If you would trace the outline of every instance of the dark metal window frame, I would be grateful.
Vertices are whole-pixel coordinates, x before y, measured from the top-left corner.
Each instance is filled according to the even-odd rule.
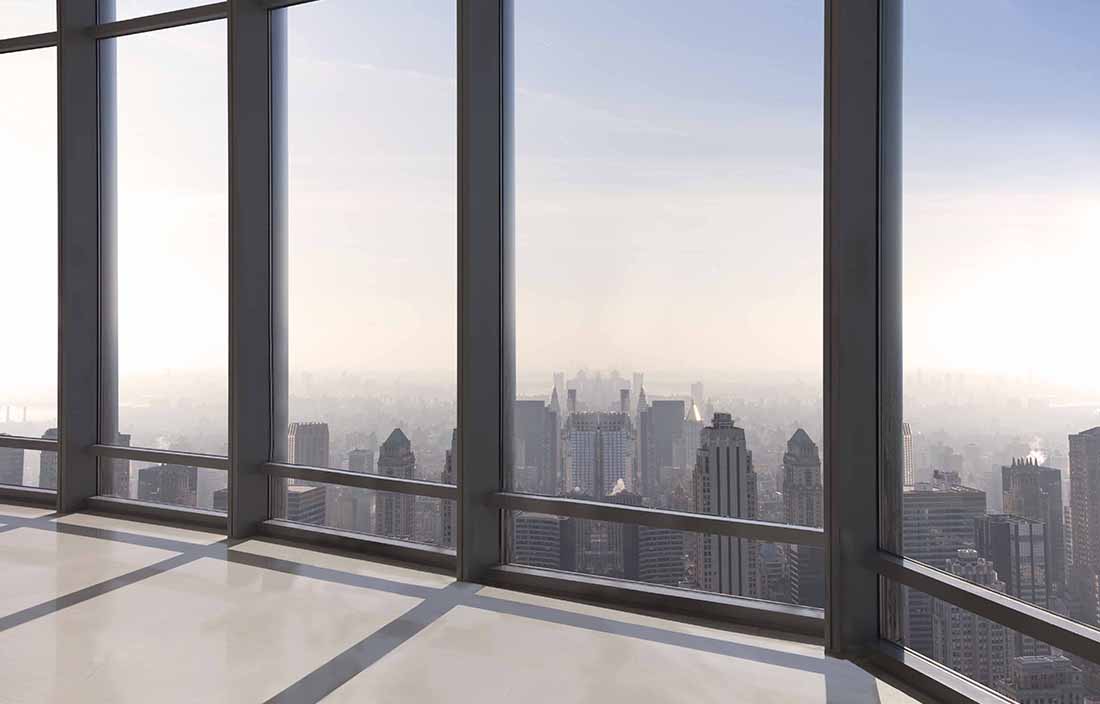
[[[1004,698],[898,645],[900,584],[914,588],[1095,662],[1100,662],[1100,632],[900,556],[901,472],[901,407],[900,94],[901,0],[825,0],[824,317],[826,525],[825,530],[510,492],[505,478],[515,382],[514,291],[513,0],[458,0],[458,399],[457,486],[286,464],[279,449],[287,422],[286,237],[286,18],[281,9],[314,0],[233,0],[113,22],[112,0],[58,0],[57,31],[0,39],[0,54],[56,46],[58,70],[59,331],[58,383],[59,440],[0,436],[0,446],[59,452],[59,489],[0,486],[0,499],[54,506],[63,513],[82,509],[224,528],[233,539],[261,535],[370,552],[454,570],[459,579],[623,605],[721,618],[798,634],[822,634],[829,655],[855,660],[908,686],[946,701],[993,702]],[[221,19],[227,19],[229,96],[229,457],[124,447],[104,442],[104,409],[116,400],[100,381],[113,375],[114,288],[103,284],[113,275],[112,143],[103,139],[112,126],[113,52],[102,50],[101,39]],[[506,516],[519,510],[826,547],[826,611],[506,564]],[[450,550],[278,520],[276,496],[291,478],[457,501],[458,545]],[[97,495],[98,458],[176,462],[228,471],[229,515]]]

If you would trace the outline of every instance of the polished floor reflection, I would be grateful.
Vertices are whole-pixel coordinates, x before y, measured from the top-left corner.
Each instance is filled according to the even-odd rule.
[[[0,671],[4,672],[0,703],[79,702],[501,702],[531,704],[543,702],[703,702],[901,704],[913,701],[849,663],[825,658],[819,645],[686,623],[462,583],[443,574],[259,540],[231,544],[220,535],[83,514],[57,518],[48,512],[0,504]]]

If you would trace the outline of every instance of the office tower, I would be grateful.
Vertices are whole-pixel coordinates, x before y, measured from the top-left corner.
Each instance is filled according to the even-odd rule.
[[[1072,577],[1069,576],[1072,595],[1071,612],[1074,618],[1091,625],[1100,625],[1100,594],[1097,587],[1097,576],[1100,571],[1100,426],[1069,436],[1070,487],[1073,549],[1072,555],[1073,567]]]
[[[630,389],[620,389],[620,397],[619,412],[624,414],[629,415],[630,411]]]
[[[318,525],[325,525],[326,515],[327,491],[329,487],[323,486],[298,485],[287,486],[286,497],[286,517],[288,521]]]
[[[1048,580],[1048,539],[1043,522],[1024,517],[1005,514],[982,515],[976,519],[976,549],[979,555],[991,564],[1004,586],[1004,591],[1012,596],[1048,609],[1053,606],[1053,593]],[[1040,655],[1049,654],[1049,647],[1015,632],[1015,652],[1019,655]]]
[[[213,494],[212,503],[212,508],[216,511],[228,512],[228,488],[217,489]]]
[[[15,485],[23,485],[24,456],[24,450],[19,448],[0,447],[0,484]]]
[[[691,400],[694,405],[699,408],[703,407],[705,403],[704,388],[702,381],[698,381],[691,384]]]
[[[567,389],[567,414],[571,415],[577,412],[577,389]]]
[[[198,479],[198,471],[197,467],[172,464],[162,464],[138,469],[138,500],[157,503],[163,503],[191,507],[196,506],[196,499]]]
[[[57,485],[58,456],[56,452],[41,451],[40,456],[39,483],[40,488],[57,490]],[[58,428],[48,428],[42,436],[43,439],[56,440],[59,438]]]
[[[903,494],[903,553],[906,557],[920,560],[940,569],[946,569],[948,560],[955,559],[960,548],[973,548],[975,541],[975,520],[985,513],[986,501],[985,492],[953,483],[951,479],[936,471],[933,483],[919,482],[912,487],[905,487]],[[931,598],[926,593],[909,590],[907,597],[906,645],[928,657],[932,654]]]
[[[747,447],[744,430],[736,426],[729,413],[715,413],[711,425],[703,429],[693,477],[694,509],[696,513],[743,518],[756,518],[756,476],[753,470],[751,453]],[[696,575],[700,588],[707,591],[756,596],[756,545],[754,541],[729,536],[699,535],[696,542],[695,563]]]
[[[636,398],[641,393],[644,385],[644,374],[640,372],[633,372],[632,377],[631,390]]]
[[[457,536],[457,512],[456,501],[440,500],[440,526],[441,534],[438,542],[441,547],[455,547]],[[457,429],[453,429],[450,446],[445,453],[444,467],[440,480],[444,484],[457,484],[458,480],[457,471],[458,451],[457,444],[458,440]]]
[[[1005,681],[1009,675],[1009,665],[1014,655],[1012,633],[1007,627],[976,615],[971,611],[934,598],[932,621],[933,659],[964,676],[991,687]],[[966,548],[957,550],[957,556],[946,563],[946,571],[998,592],[1004,592],[1004,587],[991,563],[979,557],[976,550]]]
[[[522,512],[516,512],[512,514],[513,534],[511,560],[518,564],[549,569],[575,571],[575,520],[551,515]]]
[[[288,450],[287,459],[288,463],[326,468],[330,466],[329,459],[329,428],[327,423],[321,422],[296,422],[289,425],[288,434]]]
[[[99,489],[102,494],[126,498],[131,498],[131,473],[129,460],[112,458],[99,458]],[[128,448],[131,444],[131,434],[125,433],[117,433],[114,445]]]
[[[636,526],[638,543],[637,576],[627,575],[627,578],[635,578],[644,582],[669,586],[680,586],[685,579],[686,565],[686,549],[689,535],[681,531],[645,526]]]
[[[578,492],[583,495],[603,497],[611,492],[620,479],[628,490],[634,486],[634,431],[629,416],[621,413],[573,413],[566,419],[562,434],[563,488],[568,492]]]
[[[540,400],[521,399],[513,402],[512,488],[516,490],[551,495],[557,495],[560,490],[560,480],[558,476],[558,468],[560,464],[560,436],[558,415],[551,406]]]
[[[565,372],[555,372],[553,375],[553,390],[557,392],[560,396],[565,393],[566,389]]]
[[[1014,702],[1052,704],[1085,704],[1086,698],[1085,678],[1081,670],[1074,666],[1069,658],[1062,655],[1040,655],[1014,657],[1009,666],[1009,677],[996,688]]]
[[[904,421],[902,425],[903,439],[903,484],[906,486],[912,486],[915,482],[915,470],[913,454],[913,441],[910,424]]]
[[[1033,460],[1022,460],[1013,459],[1012,464],[1001,468],[1001,483],[1003,498],[1003,512],[1043,522],[1045,526],[1047,569],[1047,583],[1053,595],[1064,595],[1067,575],[1064,528],[1061,471],[1051,467],[1040,466]]]
[[[349,471],[364,473],[374,473],[375,469],[374,456],[374,450],[369,448],[356,448],[349,451],[348,456],[348,467]]]
[[[803,429],[799,428],[788,441],[787,450],[783,457],[783,478],[784,522],[793,525],[816,527],[823,527],[823,488],[820,456],[817,446]],[[824,550],[818,547],[794,545],[789,548],[791,597],[793,603],[820,607],[824,607]]]
[[[638,470],[642,494],[648,497],[654,497],[671,469],[686,469],[682,454],[677,452],[683,441],[685,404],[682,400],[655,400],[646,408],[639,407],[638,424]]]
[[[693,470],[695,462],[695,454],[700,446],[701,434],[705,424],[699,405],[693,402],[686,412],[683,422],[682,439],[681,443],[682,465],[686,470]]]
[[[377,493],[369,490],[353,487],[329,485],[319,485],[326,490],[325,525],[339,529],[360,532],[371,532],[374,521],[374,509]]]
[[[781,602],[792,602],[791,566],[788,553],[788,546],[775,543],[763,543],[758,545],[759,553],[759,560],[757,574],[757,596],[762,599]]]
[[[389,537],[412,539],[415,535],[416,518],[415,513],[415,497],[391,492],[382,492],[376,498],[375,533]],[[414,478],[416,461],[409,438],[397,427],[381,445],[378,460],[378,474],[409,479]]]

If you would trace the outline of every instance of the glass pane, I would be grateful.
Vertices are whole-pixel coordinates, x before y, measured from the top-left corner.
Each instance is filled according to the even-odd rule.
[[[291,480],[285,487],[285,503],[276,507],[275,516],[294,522],[450,548],[455,548],[456,527],[456,509],[454,501],[312,482]]]
[[[288,28],[289,275],[288,287],[289,425],[285,459],[294,463],[434,481],[454,482],[450,463],[456,422],[457,239],[456,222],[456,14],[453,2],[383,3],[334,0],[284,9]],[[336,520],[344,528],[433,542],[432,531],[393,524]],[[433,511],[434,502],[419,502],[417,510]]]
[[[1025,704],[1085,704],[1089,688],[1088,664],[1080,658],[946,602],[934,598],[917,590],[901,587],[904,602],[917,603],[930,614],[930,632],[931,651],[928,656],[948,668],[995,691],[1011,700]],[[973,555],[959,557],[972,572],[988,574],[993,566]],[[911,647],[907,633],[901,640],[901,644]]]
[[[1100,428],[1095,428],[1100,407],[1094,350],[1100,337],[1097,327],[1082,323],[1079,308],[1093,298],[1091,261],[1100,250],[1100,130],[1088,116],[1100,98],[1093,68],[1100,59],[1100,48],[1081,29],[1100,21],[1100,7],[1089,3],[1021,3],[1008,7],[994,0],[961,3],[948,17],[937,3],[916,0],[904,4],[903,152],[904,302],[904,431],[903,551],[907,556],[1092,625],[1098,624],[1100,520]],[[919,597],[908,601],[909,646],[932,656],[932,613]]]
[[[0,39],[50,32],[56,31],[56,6],[54,0],[4,0],[0,5]]]
[[[0,55],[0,92],[6,97],[0,113],[0,161],[0,247],[5,263],[2,284],[5,293],[3,342],[0,346],[0,433],[35,437],[57,424],[57,251],[56,52],[53,48]]]
[[[209,4],[208,0],[114,0],[115,8],[113,19],[121,20],[194,7]],[[100,15],[102,21],[109,21],[113,18],[109,9],[103,7],[103,0],[100,0],[101,4]]]
[[[227,508],[228,491],[227,487],[228,473],[224,471],[177,464],[163,464],[107,458],[100,458],[100,473],[104,485],[101,489],[101,494],[148,502],[225,512]]]
[[[226,23],[213,22],[108,40],[107,47],[117,51],[118,337],[117,438],[104,431],[106,441],[146,447],[221,454],[227,453],[228,265]],[[106,399],[115,393],[107,379]],[[115,409],[108,406],[106,425]]]
[[[766,600],[817,607],[824,606],[824,555],[821,549],[769,543],[666,529],[514,511],[509,518],[512,536],[509,560],[516,564],[716,593],[742,595]]]
[[[509,482],[519,491],[821,527],[822,521],[821,427],[823,16],[822,3],[695,2],[676,4],[646,3],[642,22],[636,6],[627,3],[568,2],[515,4],[517,399],[514,403]],[[768,589],[769,597],[790,601],[789,575],[795,551],[783,546],[741,547],[746,571],[738,583],[707,583],[707,571],[686,557],[689,587],[754,595],[759,579],[788,584]],[[692,540],[726,555],[731,539],[695,536]],[[517,528],[513,550],[522,557],[524,533]]]
[[[57,454],[53,452],[38,451],[4,447],[0,447],[0,485],[8,485],[34,487],[57,490]],[[56,428],[43,437],[57,438]]]

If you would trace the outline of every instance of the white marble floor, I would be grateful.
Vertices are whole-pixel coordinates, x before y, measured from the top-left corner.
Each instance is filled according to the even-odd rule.
[[[277,702],[286,704],[348,702],[646,703],[659,702],[906,704],[912,700],[848,663],[824,657],[820,645],[702,626],[456,582],[446,575],[259,540],[229,546],[218,535],[82,514],[55,519],[47,512],[0,504],[0,704],[55,702]]]

